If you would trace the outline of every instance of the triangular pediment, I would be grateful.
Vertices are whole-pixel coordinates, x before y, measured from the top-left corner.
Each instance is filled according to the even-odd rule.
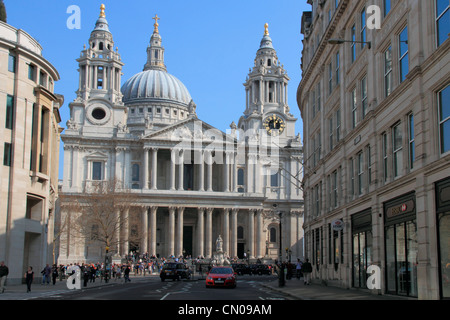
[[[204,122],[197,118],[191,118],[166,127],[146,135],[141,138],[144,142],[153,141],[175,142],[190,141],[210,143],[214,141],[233,141],[232,136],[227,134],[216,128]]]
[[[86,156],[87,159],[89,160],[102,159],[106,159],[108,158],[108,154],[98,151],[94,151]]]

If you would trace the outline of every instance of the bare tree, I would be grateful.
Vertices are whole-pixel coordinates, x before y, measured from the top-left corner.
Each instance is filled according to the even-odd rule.
[[[91,181],[85,182],[83,193],[61,195],[61,200],[66,211],[70,213],[70,238],[83,240],[86,245],[96,245],[106,249],[105,253],[108,254],[110,250],[117,253],[117,248],[123,244],[128,242],[134,237],[138,237],[133,241],[139,241],[140,234],[132,234],[128,231],[128,236],[125,237],[120,234],[121,230],[130,230],[129,226],[136,224],[133,221],[133,207],[138,206],[139,197],[129,189],[123,189],[121,181],[114,180],[93,182]]]

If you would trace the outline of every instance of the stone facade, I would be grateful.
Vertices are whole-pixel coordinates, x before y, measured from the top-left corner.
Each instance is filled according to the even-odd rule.
[[[58,172],[60,134],[61,130],[59,109],[63,103],[63,97],[54,93],[54,83],[59,80],[59,73],[42,55],[42,48],[39,43],[24,31],[15,28],[0,21],[0,103],[2,112],[0,114],[0,226],[0,257],[10,269],[9,283],[21,283],[23,274],[30,265],[37,270],[53,260],[53,232],[56,200],[58,196]]]
[[[118,220],[127,221],[115,235],[115,245],[109,249],[113,255],[123,257],[131,251],[158,257],[187,256],[212,258],[215,240],[221,235],[223,242],[223,250],[228,257],[240,257],[278,259],[281,251],[283,260],[289,254],[294,259],[303,257],[303,203],[298,174],[301,170],[302,148],[299,137],[295,135],[295,119],[289,112],[286,94],[288,77],[276,58],[271,39],[266,35],[245,85],[248,92],[257,86],[259,94],[247,100],[247,109],[237,125],[233,123],[225,133],[198,119],[195,104],[183,83],[167,72],[157,16],[153,34],[147,51],[148,58],[143,71],[126,81],[120,91],[121,71],[124,64],[113,42],[107,19],[101,15],[91,36],[88,47],[83,50],[78,60],[80,67],[80,83],[77,99],[70,104],[71,116],[64,136],[64,175],[62,192],[67,198],[61,205],[61,218],[74,215],[70,205],[91,186],[114,180],[137,199],[133,205],[117,214]],[[75,240],[68,231],[61,239],[59,263],[104,261],[105,247],[101,244]],[[130,234],[137,234],[137,240],[131,241]],[[274,149],[271,141],[279,144]],[[280,222],[282,226],[282,237],[280,237]],[[273,60],[267,63],[266,56]],[[131,215],[138,219],[132,222]],[[267,48],[262,45],[271,42]]]
[[[405,295],[422,299],[449,298],[448,270],[449,234],[449,190],[447,185],[450,175],[449,85],[450,81],[448,4],[441,1],[316,1],[308,1],[313,10],[304,13],[302,20],[303,48],[302,65],[303,77],[298,89],[297,100],[304,122],[305,254],[314,264],[313,278],[344,287],[366,288],[371,265],[378,267],[379,285],[372,287],[374,293]]]

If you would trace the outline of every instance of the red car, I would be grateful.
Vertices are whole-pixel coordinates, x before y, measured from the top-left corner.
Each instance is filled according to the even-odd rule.
[[[227,287],[236,288],[236,278],[235,273],[232,267],[226,267],[220,266],[222,267],[213,267],[209,272],[206,279],[206,288],[215,287]]]

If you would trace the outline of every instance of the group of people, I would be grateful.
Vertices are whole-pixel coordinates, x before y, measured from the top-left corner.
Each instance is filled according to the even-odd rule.
[[[117,281],[123,277],[125,282],[131,282],[130,275],[132,272],[136,276],[157,273],[158,275],[167,261],[188,262],[182,257],[158,258],[151,256],[140,257],[132,257],[125,263],[114,263],[107,268],[104,263],[88,264],[82,263],[80,264],[60,265],[53,264],[51,267],[48,263],[40,272],[42,276],[42,285],[46,284],[49,285],[51,281],[54,286],[58,277],[60,281],[74,274],[74,267],[79,267],[85,287],[88,282],[95,282],[96,278],[106,282],[110,279]],[[303,278],[305,285],[310,285],[312,266],[307,258],[303,263],[299,258],[295,265],[289,262],[282,263],[278,263],[278,268],[287,268],[286,279],[291,279],[295,272],[297,279]],[[8,267],[1,260],[0,265],[0,294],[4,292],[6,279],[9,273]],[[31,286],[34,280],[34,273],[33,269],[30,265],[24,275],[24,277],[27,287],[27,292],[31,292]],[[201,261],[203,257],[198,257],[190,261],[195,264]]]
[[[286,279],[289,280],[295,275],[299,281],[302,277],[305,285],[309,285],[311,284],[311,280],[312,266],[308,259],[307,258],[304,262],[299,259],[298,258],[295,266],[292,262],[277,263],[278,268],[276,269],[286,269]]]

